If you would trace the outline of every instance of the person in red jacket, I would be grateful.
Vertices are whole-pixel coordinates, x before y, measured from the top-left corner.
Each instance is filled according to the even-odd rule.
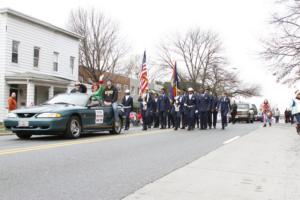
[[[17,109],[17,108],[16,93],[14,92],[13,91],[11,95],[8,99],[8,110],[9,112]]]

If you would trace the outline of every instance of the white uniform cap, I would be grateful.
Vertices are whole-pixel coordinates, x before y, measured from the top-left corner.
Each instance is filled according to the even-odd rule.
[[[127,89],[126,88],[125,93],[130,93],[130,91],[131,90]]]
[[[194,89],[190,87],[189,89],[188,87],[188,92],[193,92],[194,90]]]

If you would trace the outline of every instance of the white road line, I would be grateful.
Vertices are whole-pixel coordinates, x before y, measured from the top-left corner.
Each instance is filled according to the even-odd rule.
[[[234,137],[224,142],[223,143],[223,144],[227,144],[234,141],[234,140],[238,140],[236,139],[240,138],[240,136],[235,136],[237,137]]]

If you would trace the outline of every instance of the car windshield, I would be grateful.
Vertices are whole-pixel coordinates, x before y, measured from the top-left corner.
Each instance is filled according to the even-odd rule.
[[[249,109],[249,105],[247,104],[238,104],[238,108],[241,109]]]
[[[67,93],[65,94],[61,94],[57,95],[48,101],[44,103],[46,104],[69,104],[81,106],[85,106],[87,104],[89,97],[89,95],[80,93]]]

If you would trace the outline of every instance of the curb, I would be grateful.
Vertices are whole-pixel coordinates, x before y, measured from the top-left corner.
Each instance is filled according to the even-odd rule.
[[[0,136],[14,135],[13,134],[12,132],[8,132],[8,131],[4,129],[0,129]]]

